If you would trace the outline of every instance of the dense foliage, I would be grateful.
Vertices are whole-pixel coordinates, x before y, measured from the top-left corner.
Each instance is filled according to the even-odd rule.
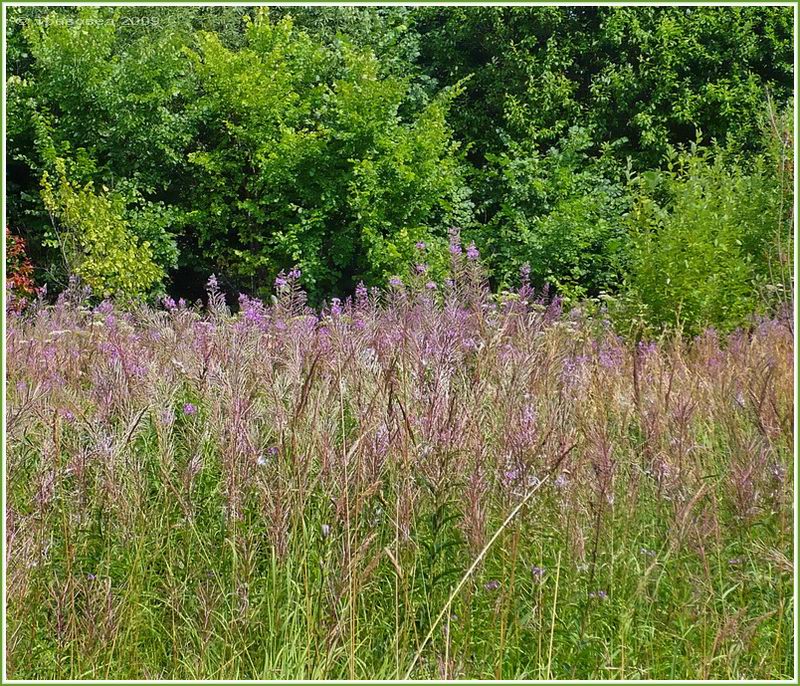
[[[789,297],[793,146],[783,114],[792,92],[792,11],[781,7],[597,7],[281,8],[20,8],[8,9],[8,152],[10,225],[28,239],[38,278],[56,292],[76,273],[99,294],[199,296],[208,273],[216,272],[227,291],[265,295],[279,271],[298,267],[313,302],[351,292],[359,280],[378,285],[406,270],[420,241],[427,245],[431,279],[441,280],[445,272],[448,227],[458,225],[485,256],[493,288],[506,287],[525,263],[536,286],[549,285],[569,302],[612,297],[622,327],[678,325],[690,331],[712,324],[727,330]],[[691,281],[711,264],[711,279]]]
[[[793,671],[793,336],[789,319],[762,320],[751,332],[625,343],[605,321],[535,298],[527,281],[501,299],[489,295],[471,245],[464,251],[453,237],[450,281],[431,289],[422,274],[383,293],[359,288],[354,299],[317,312],[306,306],[296,273],[280,276],[273,305],[243,297],[239,314],[230,315],[212,278],[206,311],[169,301],[166,308],[117,309],[109,300],[93,307],[79,291],[67,290],[53,307],[41,302],[8,320],[7,412],[8,675],[28,679],[479,679],[788,679]]]

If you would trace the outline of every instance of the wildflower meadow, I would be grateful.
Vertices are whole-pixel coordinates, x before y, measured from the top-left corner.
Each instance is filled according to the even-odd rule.
[[[635,341],[620,338],[600,313],[562,310],[559,299],[533,291],[523,270],[518,287],[494,296],[486,286],[476,249],[451,243],[451,276],[439,287],[423,274],[312,310],[294,272],[281,274],[269,303],[243,296],[234,315],[212,276],[205,305],[165,300],[162,306],[119,309],[107,301],[92,306],[75,284],[50,307],[41,301],[7,318],[7,652],[9,677],[79,679],[515,679],[786,678],[792,674],[793,333],[790,315],[762,319],[725,337],[710,329],[691,340],[674,335]]]
[[[40,681],[525,680],[788,680],[796,677],[795,597],[796,8],[789,3],[338,3],[44,3],[33,0],[3,8],[5,197],[4,442],[4,679]]]

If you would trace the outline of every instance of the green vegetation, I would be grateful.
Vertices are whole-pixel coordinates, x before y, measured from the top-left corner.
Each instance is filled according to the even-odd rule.
[[[7,15],[6,440],[7,674],[15,679],[788,679],[793,675],[794,437],[792,7],[709,7],[11,7]]]
[[[220,679],[433,679],[790,679],[793,651],[793,339],[790,320],[763,320],[754,331],[723,338],[711,330],[689,343],[676,336],[632,347],[601,322],[531,300],[525,285],[499,304],[486,292],[478,262],[460,254],[439,301],[425,285],[367,295],[318,313],[305,308],[294,275],[282,280],[273,305],[245,299],[237,316],[227,312],[212,281],[208,311],[167,303],[167,312],[144,307],[119,312],[108,301],[92,309],[70,290],[53,307],[35,306],[10,320],[8,340],[8,671],[13,678]]]
[[[791,254],[791,142],[780,122],[792,88],[792,10],[766,7],[670,8],[136,8],[12,8],[9,15],[9,110],[10,224],[28,240],[39,277],[55,290],[76,272],[101,293],[200,295],[208,273],[217,273],[228,290],[264,296],[279,271],[298,266],[312,301],[348,294],[361,279],[373,286],[408,268],[418,241],[430,246],[434,279],[444,274],[448,227],[456,225],[481,249],[495,289],[509,286],[527,262],[535,287],[549,285],[569,303],[613,297],[619,325],[736,328],[755,311],[767,311],[789,291],[786,255]],[[103,236],[124,235],[118,250],[97,246],[98,270],[63,247],[95,243],[93,221],[65,214],[65,197],[55,197],[47,184],[56,177],[62,190],[76,188],[73,204],[108,207]],[[155,265],[132,280],[126,276],[131,258]],[[698,293],[694,278],[710,264],[719,266]]]

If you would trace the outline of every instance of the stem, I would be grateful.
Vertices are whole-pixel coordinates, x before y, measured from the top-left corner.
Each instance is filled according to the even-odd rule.
[[[473,573],[492,545],[530,498],[534,495],[550,476],[548,473],[544,478],[535,485],[512,511],[480,552],[453,591],[428,632],[413,659],[403,679],[408,680],[419,658],[442,618],[449,609],[455,597]]]

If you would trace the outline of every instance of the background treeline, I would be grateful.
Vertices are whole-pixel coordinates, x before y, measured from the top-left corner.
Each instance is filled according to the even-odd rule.
[[[298,266],[312,301],[349,293],[359,281],[379,285],[419,260],[419,242],[432,278],[445,276],[449,228],[457,225],[466,241],[475,241],[496,289],[517,281],[520,268],[529,263],[534,286],[549,286],[569,302],[604,302],[621,325],[735,328],[755,312],[786,303],[791,291],[793,156],[790,119],[792,88],[792,10],[784,7],[288,8],[201,7],[8,8],[7,140],[8,214],[11,231],[27,240],[37,281],[56,291],[75,273],[99,295],[198,297],[212,271],[227,291],[265,296],[279,271]]]

